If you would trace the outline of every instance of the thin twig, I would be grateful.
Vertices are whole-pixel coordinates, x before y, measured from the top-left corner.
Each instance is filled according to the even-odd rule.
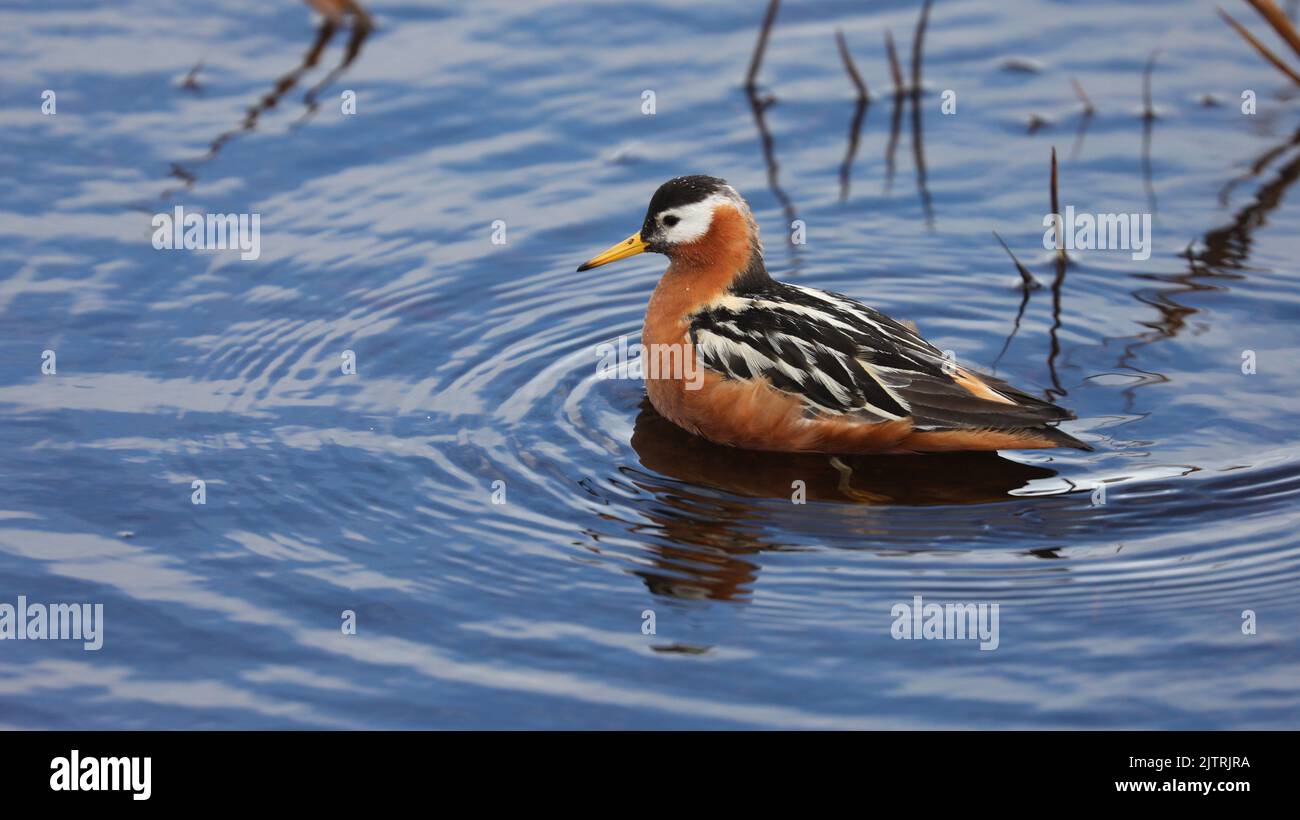
[[[1050,344],[1047,365],[1053,386],[1045,391],[1045,398],[1052,400],[1053,396],[1064,396],[1068,393],[1061,385],[1056,366],[1056,360],[1061,350],[1059,331],[1062,326],[1062,293],[1069,261],[1065,249],[1064,218],[1059,207],[1058,184],[1058,170],[1056,152],[1053,146],[1051,154],[1050,196],[1053,213],[1057,215],[1057,253],[1054,259],[1055,275],[1051,286],[1052,302],[1052,324],[1049,329]]]
[[[1037,289],[1040,285],[1029,270],[1020,262],[1014,253],[1000,235],[994,230],[993,234],[1013,262],[1022,280],[1022,287],[1026,289]]]
[[[1073,161],[1077,159],[1081,151],[1086,133],[1092,119],[1096,113],[1092,111],[1085,111],[1079,122],[1079,125],[1069,159]]]
[[[1041,286],[1018,260],[1005,241],[994,231],[993,233],[1011,258],[1022,278],[1022,296],[1012,328],[996,358],[992,361],[992,366],[995,370],[1003,357],[1007,352],[1019,330],[1030,299],[1031,292]]]
[[[1052,304],[1052,324],[1049,328],[1049,352],[1046,363],[1053,386],[1044,391],[1045,398],[1051,401],[1055,397],[1064,397],[1068,391],[1062,387],[1056,365],[1056,360],[1061,351],[1059,332],[1063,325],[1062,314],[1062,296],[1067,266],[1066,257],[1062,255],[1057,257],[1055,264],[1056,273],[1051,286]]]
[[[894,102],[892,111],[890,136],[886,151],[886,176],[884,186],[885,194],[891,189],[895,170],[895,154],[901,127],[902,104],[906,96],[901,69],[895,44],[890,31],[885,29],[885,42],[894,84]]]
[[[889,59],[895,94],[898,95],[904,92],[904,83],[898,56],[892,36],[891,32],[887,29],[885,33],[886,48]]]
[[[1146,120],[1154,120],[1156,115],[1152,100],[1151,83],[1151,79],[1156,61],[1160,53],[1159,49],[1152,51],[1145,66],[1143,76],[1143,98],[1144,104],[1143,115]]]
[[[1057,217],[1056,228],[1056,238],[1055,243],[1059,254],[1064,252],[1063,218],[1059,207],[1058,188],[1058,168],[1056,152],[1053,145],[1051,152],[1050,177],[1050,196],[1052,212]]]
[[[1151,80],[1155,62],[1160,53],[1159,49],[1152,52],[1146,65],[1143,82],[1144,109],[1142,135],[1142,163],[1143,181],[1151,214],[1155,214],[1157,210],[1157,201],[1153,181],[1153,172],[1151,158],[1151,151],[1153,128],[1156,117],[1154,106],[1152,101]]]
[[[870,101],[870,95],[867,87],[856,67],[847,46],[842,30],[837,30],[836,34],[837,44],[846,70],[857,91],[859,100]]]
[[[917,184],[927,228],[933,230],[934,224],[934,213],[931,199],[927,184],[927,172],[924,151],[922,124],[921,101],[922,88],[921,79],[924,37],[933,0],[925,0],[918,22],[914,38],[912,54],[912,86],[911,91],[912,141]]]
[[[1090,115],[1095,112],[1095,108],[1092,102],[1077,79],[1072,76],[1071,82],[1076,93],[1083,103],[1085,115]]]
[[[921,76],[923,43],[928,21],[929,15],[933,0],[925,0],[915,33],[912,54],[912,92],[915,96],[920,94],[921,86]]]
[[[769,35],[779,8],[780,0],[771,0],[766,11],[759,38],[755,47],[747,75],[746,88],[751,89],[756,87],[757,76],[763,59]]]
[[[870,96],[866,85],[854,64],[842,31],[837,30],[836,34],[838,46],[845,68],[857,90],[857,97],[855,109],[850,125],[845,157],[840,169],[840,202],[846,201],[849,193],[852,164],[859,145],[861,127],[870,103]]]
[[[1294,82],[1300,85],[1300,76],[1261,42],[1257,39],[1242,25],[1221,8],[1217,10],[1223,19],[1270,63]]]
[[[196,77],[205,65],[201,59],[190,71],[183,80],[181,87],[188,89],[195,90],[201,89]]]
[[[1300,56],[1300,34],[1291,22],[1272,0],[1246,0],[1268,23],[1280,37],[1286,41],[1296,53]]]

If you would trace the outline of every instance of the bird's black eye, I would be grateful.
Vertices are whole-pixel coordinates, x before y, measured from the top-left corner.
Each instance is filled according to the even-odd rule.
[[[663,224],[668,227],[672,227],[679,223],[680,219],[677,215],[669,215],[662,218]]]

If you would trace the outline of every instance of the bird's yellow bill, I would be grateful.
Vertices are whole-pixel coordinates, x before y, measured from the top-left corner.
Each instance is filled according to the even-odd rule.
[[[642,253],[646,250],[647,245],[641,238],[639,231],[589,260],[577,268],[579,272],[589,270],[625,258]]]

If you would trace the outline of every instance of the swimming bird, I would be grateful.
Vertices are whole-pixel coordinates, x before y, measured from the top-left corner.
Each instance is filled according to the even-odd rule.
[[[958,365],[914,331],[874,309],[838,293],[775,281],[766,270],[757,222],[742,196],[722,179],[700,175],[672,178],[654,192],[640,230],[578,267],[581,272],[648,251],[666,255],[670,263],[649,300],[642,335],[644,373],[648,397],[656,411],[679,426],[716,443],[753,450],[823,453],[833,455],[1072,447],[1089,451],[1092,447],[1051,425],[1076,417],[1068,410],[1037,398],[998,379]]]

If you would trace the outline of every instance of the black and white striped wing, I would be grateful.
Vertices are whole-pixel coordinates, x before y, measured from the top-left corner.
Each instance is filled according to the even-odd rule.
[[[921,429],[1031,426],[1071,417],[1068,412],[986,376],[980,379],[1009,402],[1001,402],[979,397],[953,379],[954,367],[938,349],[898,322],[845,296],[810,288],[775,283],[760,289],[724,297],[692,317],[690,336],[703,365],[730,379],[768,378],[776,389],[800,397],[811,414],[850,414],[868,421],[909,417]]]

